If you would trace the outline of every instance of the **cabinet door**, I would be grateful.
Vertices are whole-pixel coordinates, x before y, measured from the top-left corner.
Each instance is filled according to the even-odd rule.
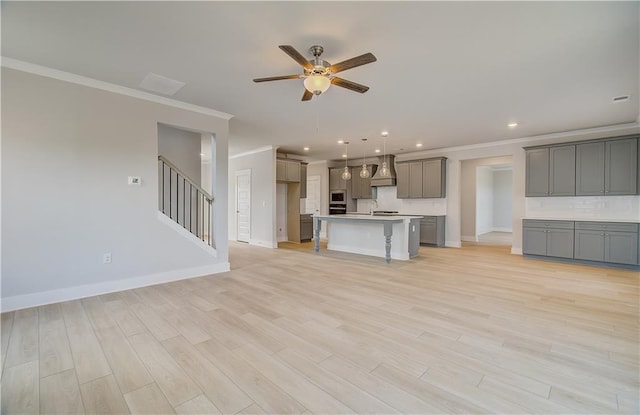
[[[346,190],[346,183],[341,177],[343,170],[344,169],[337,168],[333,169],[330,169],[330,190]]]
[[[421,160],[416,162],[409,162],[409,198],[422,198],[422,183],[423,173],[422,166],[423,164]]]
[[[567,145],[569,146],[552,147],[549,149],[550,165],[549,190],[549,196],[571,196],[575,195],[575,145]]]
[[[575,234],[575,259],[598,261],[604,261],[604,231],[588,230],[582,230],[576,229]]]
[[[638,233],[624,232],[606,232],[604,238],[604,261],[614,263],[629,264],[634,265],[638,264]]]
[[[429,160],[423,161],[423,177],[422,182],[423,188],[422,192],[424,198],[441,198],[445,197],[446,191],[445,176],[446,160],[442,159],[435,160]]]
[[[301,164],[300,167],[300,198],[306,198],[307,196],[307,165],[305,164]]]
[[[287,180],[290,182],[300,182],[300,163],[298,162],[286,161]]]
[[[634,138],[632,139],[605,141],[605,195],[633,195],[637,193],[637,171],[638,167],[637,152],[638,139]]]
[[[277,160],[276,163],[276,180],[279,181],[286,181],[287,179],[286,161],[282,160]]]
[[[354,199],[358,199],[362,198],[362,181],[363,179],[359,176],[360,170],[361,169],[354,169],[356,170],[355,174],[352,175],[351,184],[351,197]]]
[[[595,142],[593,143],[576,144],[576,196],[589,195],[604,195],[605,149],[605,142]]]
[[[539,149],[526,150],[526,182],[525,195],[528,197],[532,197],[547,196],[549,192],[549,148],[539,148]]]
[[[430,222],[421,222],[420,227],[420,243],[436,245],[437,243],[437,224],[434,222],[428,221]]]
[[[523,254],[540,255],[547,255],[547,230],[542,228],[523,228]]]
[[[409,163],[396,163],[397,185],[397,198],[410,198],[409,189],[410,178],[409,171]]]
[[[549,229],[547,232],[547,256],[567,258],[574,258],[574,231],[566,229]]]
[[[362,169],[360,168],[356,169],[357,174],[353,177],[357,176],[357,187],[358,191],[357,198],[354,194],[353,199],[372,199],[371,178],[374,173],[372,167],[372,165],[368,165],[366,170],[370,173],[368,178],[361,178],[359,175]],[[352,185],[352,191],[354,189]]]

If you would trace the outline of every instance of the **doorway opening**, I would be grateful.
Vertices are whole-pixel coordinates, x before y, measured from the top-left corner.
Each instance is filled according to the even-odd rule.
[[[513,238],[512,234],[513,218],[513,189],[511,156],[488,158],[462,161],[461,229],[461,238],[463,242],[470,242],[480,244],[500,245],[511,246]]]
[[[246,169],[236,171],[236,184],[235,188],[236,202],[236,209],[237,241],[249,243],[251,235],[251,169]]]

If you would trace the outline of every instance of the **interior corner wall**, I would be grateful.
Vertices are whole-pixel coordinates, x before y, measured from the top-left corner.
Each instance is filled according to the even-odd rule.
[[[158,128],[158,154],[162,156],[174,165],[180,170],[190,179],[198,185],[202,187],[201,173],[202,157],[200,156],[202,144],[201,134],[176,128],[159,123]]]
[[[108,91],[2,67],[2,271],[2,310],[21,308],[228,270],[227,197],[228,120]],[[158,219],[158,122],[187,130],[214,133],[216,144],[213,235],[216,242],[216,257]],[[139,176],[143,180],[140,186],[127,185],[127,176]],[[112,263],[103,265],[104,253],[111,253]]]
[[[229,240],[237,240],[237,222],[235,200],[235,177],[238,170],[251,169],[251,217],[250,244],[273,248],[277,248],[275,207],[276,203],[276,185],[275,166],[276,148],[271,148],[229,159],[228,189],[229,213],[228,218]]]

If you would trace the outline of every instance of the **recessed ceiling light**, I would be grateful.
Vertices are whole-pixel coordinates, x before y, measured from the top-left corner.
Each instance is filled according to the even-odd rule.
[[[338,140],[338,142],[336,143],[340,144],[344,144],[344,140]]]
[[[342,157],[345,158],[347,157],[347,154],[342,154]]]
[[[304,147],[303,149],[304,151],[308,151],[311,149],[308,147]]]
[[[422,143],[418,143],[417,142],[416,147],[421,147],[424,145]]]
[[[506,125],[509,126],[507,127],[513,128],[518,126],[518,123],[516,122],[512,122]]]
[[[375,149],[375,153],[379,153],[382,151],[379,149]]]
[[[389,132],[387,131],[382,131],[381,134],[382,137],[387,137],[389,134]]]

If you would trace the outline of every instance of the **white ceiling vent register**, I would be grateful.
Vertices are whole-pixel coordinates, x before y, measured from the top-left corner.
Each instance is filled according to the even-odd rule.
[[[183,87],[184,87],[186,83],[175,80],[150,72],[146,76],[140,84],[140,88],[153,92],[168,96],[172,96]]]

